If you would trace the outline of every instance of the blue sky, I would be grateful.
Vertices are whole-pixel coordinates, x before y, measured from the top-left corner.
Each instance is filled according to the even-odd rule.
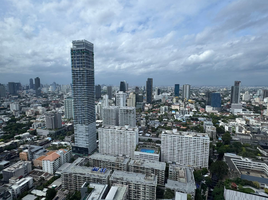
[[[61,84],[71,83],[70,50],[72,40],[85,39],[95,44],[95,84],[106,84],[119,85],[121,80],[125,80],[131,85],[144,85],[148,77],[154,78],[154,85],[172,85],[176,83],[198,85],[232,85],[235,80],[241,80],[243,85],[268,85],[268,0],[239,0],[233,1],[201,0],[140,0],[134,1],[112,0],[81,0],[77,1],[65,0],[58,1],[10,0],[2,0],[0,10],[0,83],[6,83],[10,81],[19,81],[24,84],[28,82],[29,78],[40,77],[42,83],[50,83],[54,81]]]

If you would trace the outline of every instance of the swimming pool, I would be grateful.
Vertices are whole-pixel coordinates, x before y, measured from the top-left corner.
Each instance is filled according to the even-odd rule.
[[[154,151],[156,150],[141,148],[143,149],[140,149],[141,152],[152,153],[156,152]]]

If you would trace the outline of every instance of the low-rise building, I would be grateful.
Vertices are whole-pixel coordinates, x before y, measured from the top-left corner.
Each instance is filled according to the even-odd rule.
[[[29,174],[32,170],[32,165],[30,161],[18,161],[18,162],[3,170],[2,171],[3,177],[5,182],[8,182],[11,177],[24,177]]]
[[[165,174],[166,164],[167,163],[163,162],[148,160],[131,160],[129,164],[129,170],[130,172],[141,173],[149,175],[153,174],[157,176],[157,183],[160,185],[164,185],[165,179]]]
[[[239,200],[243,199],[246,200],[266,200],[268,199],[268,195],[264,193],[258,193],[252,194],[244,193],[237,191],[224,188],[224,198],[229,200]]]
[[[154,175],[147,175],[139,173],[127,172],[119,171],[115,170],[112,175],[110,179],[110,184],[119,184],[128,185],[128,191],[129,189],[128,195],[128,199],[137,200],[149,200],[156,199],[156,197],[157,177]]]
[[[127,200],[128,188],[128,186],[127,185],[115,184],[110,188],[109,192],[106,197],[105,200],[109,200],[113,199],[120,200]]]
[[[33,178],[31,177],[19,178],[19,179],[14,177],[9,180],[9,184],[11,188],[12,192],[12,196],[15,198],[16,198],[24,192],[29,190],[29,189],[33,187]]]
[[[113,170],[127,171],[129,160],[130,162],[130,158],[125,157],[121,156],[103,155],[99,153],[93,153],[89,158],[89,166],[93,167],[96,166],[103,168],[107,168]]]
[[[100,199],[98,200],[104,199],[107,194],[109,190],[109,188],[107,184],[105,184],[89,183],[85,182],[81,187],[80,190],[81,194],[81,198],[84,200],[95,200]],[[90,191],[90,193],[87,192]]]

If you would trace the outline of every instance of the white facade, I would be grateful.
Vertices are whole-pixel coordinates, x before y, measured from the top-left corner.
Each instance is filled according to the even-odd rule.
[[[33,178],[31,177],[26,177],[24,178],[19,179],[12,181],[14,180],[10,180],[11,188],[13,195],[13,197],[17,197],[24,192],[29,190],[29,189],[33,187]]]
[[[209,146],[210,140],[207,134],[203,133],[185,132],[180,132],[174,131],[167,131],[161,134],[161,162],[178,162],[176,163],[196,168],[200,167],[203,168],[207,168],[209,159]]]
[[[73,98],[69,98],[71,97],[67,98],[64,100],[65,117],[65,118],[70,119],[74,119],[73,103]]]
[[[250,194],[240,192],[232,190],[231,190],[224,188],[224,198],[227,200],[267,200],[267,197],[261,196]]]
[[[149,160],[159,161],[159,154],[153,153],[148,153],[139,151],[135,151],[134,154],[134,159]]]
[[[112,127],[107,126],[107,127],[100,128],[98,129],[99,137],[99,152],[102,154],[115,155],[113,156],[123,155],[128,156],[132,158],[134,158],[134,153],[136,146],[138,143],[138,128],[132,128],[116,126],[110,126]]]
[[[20,109],[19,103],[17,102],[12,103],[10,105],[10,109],[12,112],[15,111],[19,111]]]
[[[125,93],[121,91],[120,90],[117,94],[116,92],[116,106],[117,106],[121,107],[126,106],[126,93]]]
[[[130,93],[129,98],[127,100],[127,106],[130,107],[135,107],[136,105],[136,95],[134,93]]]
[[[103,110],[103,125],[105,125],[118,126],[119,124],[119,107],[117,106],[111,106],[109,107],[104,107]]]
[[[120,107],[119,110],[119,126],[123,126],[128,125],[131,127],[136,127],[136,108],[134,107]]]

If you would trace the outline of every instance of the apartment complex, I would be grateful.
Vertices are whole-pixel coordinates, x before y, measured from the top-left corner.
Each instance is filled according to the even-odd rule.
[[[99,137],[99,152],[102,154],[115,155],[113,156],[124,155],[133,158],[134,158],[134,153],[136,146],[138,143],[138,128],[130,128],[127,126],[123,127],[119,126],[102,126],[104,127],[98,129]]]
[[[176,162],[179,164],[196,168],[207,168],[209,159],[209,146],[210,140],[207,134],[203,133],[187,132],[179,132],[176,130],[171,131],[166,131],[161,134],[161,162]]]
[[[29,190],[29,189],[33,187],[33,178],[31,177],[24,177],[26,178],[16,179],[18,178],[12,179],[12,177],[9,181],[9,184],[8,184],[10,187],[12,192],[12,196],[15,198],[16,198],[24,192]]]
[[[91,168],[82,166],[72,165],[72,166],[68,168],[64,171],[62,173],[62,187],[70,191],[80,190],[81,186],[86,182],[93,183],[108,184],[111,172],[109,169],[92,167]]]
[[[111,170],[115,170],[126,171],[128,170],[128,164],[130,160],[130,158],[128,158],[121,156],[103,155],[99,153],[95,153],[89,157],[89,166],[93,167],[96,166],[103,168],[107,168]]]
[[[149,200],[156,199],[156,197],[157,177],[154,175],[147,175],[139,173],[128,172],[118,171],[114,171],[110,179],[110,183],[111,185],[115,184],[119,184],[128,185],[128,189],[129,191],[128,195],[128,199],[137,200]]]
[[[153,174],[157,176],[157,183],[164,186],[165,180],[165,174],[166,164],[165,162],[161,162],[149,160],[131,160],[129,164],[129,171],[131,172],[140,173],[144,174],[149,175]]]
[[[126,106],[126,93],[125,93],[121,91],[120,91],[116,93],[116,106],[122,107]]]
[[[103,125],[114,126],[118,126],[119,124],[119,107],[117,106],[110,106],[108,107],[104,107],[103,110]]]
[[[131,127],[136,127],[136,108],[134,107],[120,107],[119,110],[119,126],[123,126],[128,125]]]
[[[2,169],[3,178],[5,182],[8,182],[11,177],[20,177],[20,176],[24,177],[29,174],[32,170],[32,165],[30,161],[18,161],[18,162],[3,170]]]

